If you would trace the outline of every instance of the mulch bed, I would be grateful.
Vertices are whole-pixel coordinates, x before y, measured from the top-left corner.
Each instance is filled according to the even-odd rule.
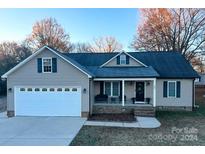
[[[88,119],[88,120],[93,121],[105,121],[120,122],[132,122],[136,121],[136,119],[134,115],[132,114],[95,114],[91,115]]]

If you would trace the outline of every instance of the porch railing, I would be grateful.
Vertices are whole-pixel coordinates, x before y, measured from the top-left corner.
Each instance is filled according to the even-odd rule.
[[[105,95],[104,95],[101,97],[95,96],[94,103],[97,104],[111,104],[122,105],[122,97],[118,96],[120,97],[109,97]],[[140,101],[136,101],[136,98],[127,99],[125,95],[124,100],[124,105],[131,105],[146,104],[151,104],[151,98],[144,98],[144,101],[138,102]]]

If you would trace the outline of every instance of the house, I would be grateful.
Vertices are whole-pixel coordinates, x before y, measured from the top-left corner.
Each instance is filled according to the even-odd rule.
[[[196,100],[198,103],[204,103],[205,101],[205,74],[203,73],[199,74],[200,78],[199,79],[195,81],[195,86]]]
[[[1,79],[7,79],[7,116],[79,116],[86,117],[90,114],[95,113],[113,113],[132,112],[138,109],[145,107],[153,109],[180,109],[191,110],[194,106],[194,80],[199,76],[181,54],[176,52],[137,52],[95,53],[61,53],[47,46],[44,46],[29,57],[3,75]]]
[[[199,79],[195,81],[195,85],[198,86],[205,86],[205,73],[201,73],[200,75],[199,73]]]

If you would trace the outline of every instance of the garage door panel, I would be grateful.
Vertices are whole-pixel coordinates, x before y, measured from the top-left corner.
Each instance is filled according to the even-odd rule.
[[[38,92],[32,91],[22,91],[21,92],[19,88],[15,88],[15,110],[16,115],[29,116],[80,116],[81,112],[81,89],[79,88],[75,91],[51,91],[53,92],[47,91],[36,91]]]

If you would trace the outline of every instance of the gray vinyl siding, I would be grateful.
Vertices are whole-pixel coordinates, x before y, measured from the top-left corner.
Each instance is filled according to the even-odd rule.
[[[95,80],[93,85],[94,91],[94,96],[98,95],[99,93],[100,95],[100,82],[96,81]]]
[[[129,64],[123,65],[117,65],[117,57],[113,59],[105,65],[106,67],[119,66],[119,67],[122,66],[143,66],[141,64],[136,61],[132,58],[130,56],[129,60]]]
[[[150,103],[153,104],[153,81],[149,81],[149,84],[146,83],[145,86],[146,91],[145,89],[146,92],[145,93],[145,98],[150,98]]]
[[[131,98],[135,97],[136,93],[135,95],[135,82],[131,82],[127,81],[128,82],[125,81],[124,87],[124,91],[126,98],[127,101],[131,101]]]
[[[157,106],[163,106],[180,107],[191,107],[193,102],[193,80],[191,79],[157,79],[157,85],[156,90],[157,88],[156,97]],[[181,94],[180,98],[164,98],[163,95],[163,82],[165,81],[180,81],[181,83]]]
[[[88,112],[89,110],[89,79],[87,75],[83,73],[73,66],[54,54],[50,51],[46,49],[43,51],[38,55],[21,67],[14,72],[9,75],[7,79],[7,84],[8,88],[12,88],[12,91],[7,93],[7,100],[8,108],[6,108],[10,111],[14,111],[14,86],[80,86],[82,91],[83,91],[84,87],[86,89],[86,93],[80,92],[82,93],[81,100],[82,104],[81,106],[82,112]],[[37,70],[37,58],[41,58],[43,57],[56,57],[57,59],[57,73],[38,73]]]

